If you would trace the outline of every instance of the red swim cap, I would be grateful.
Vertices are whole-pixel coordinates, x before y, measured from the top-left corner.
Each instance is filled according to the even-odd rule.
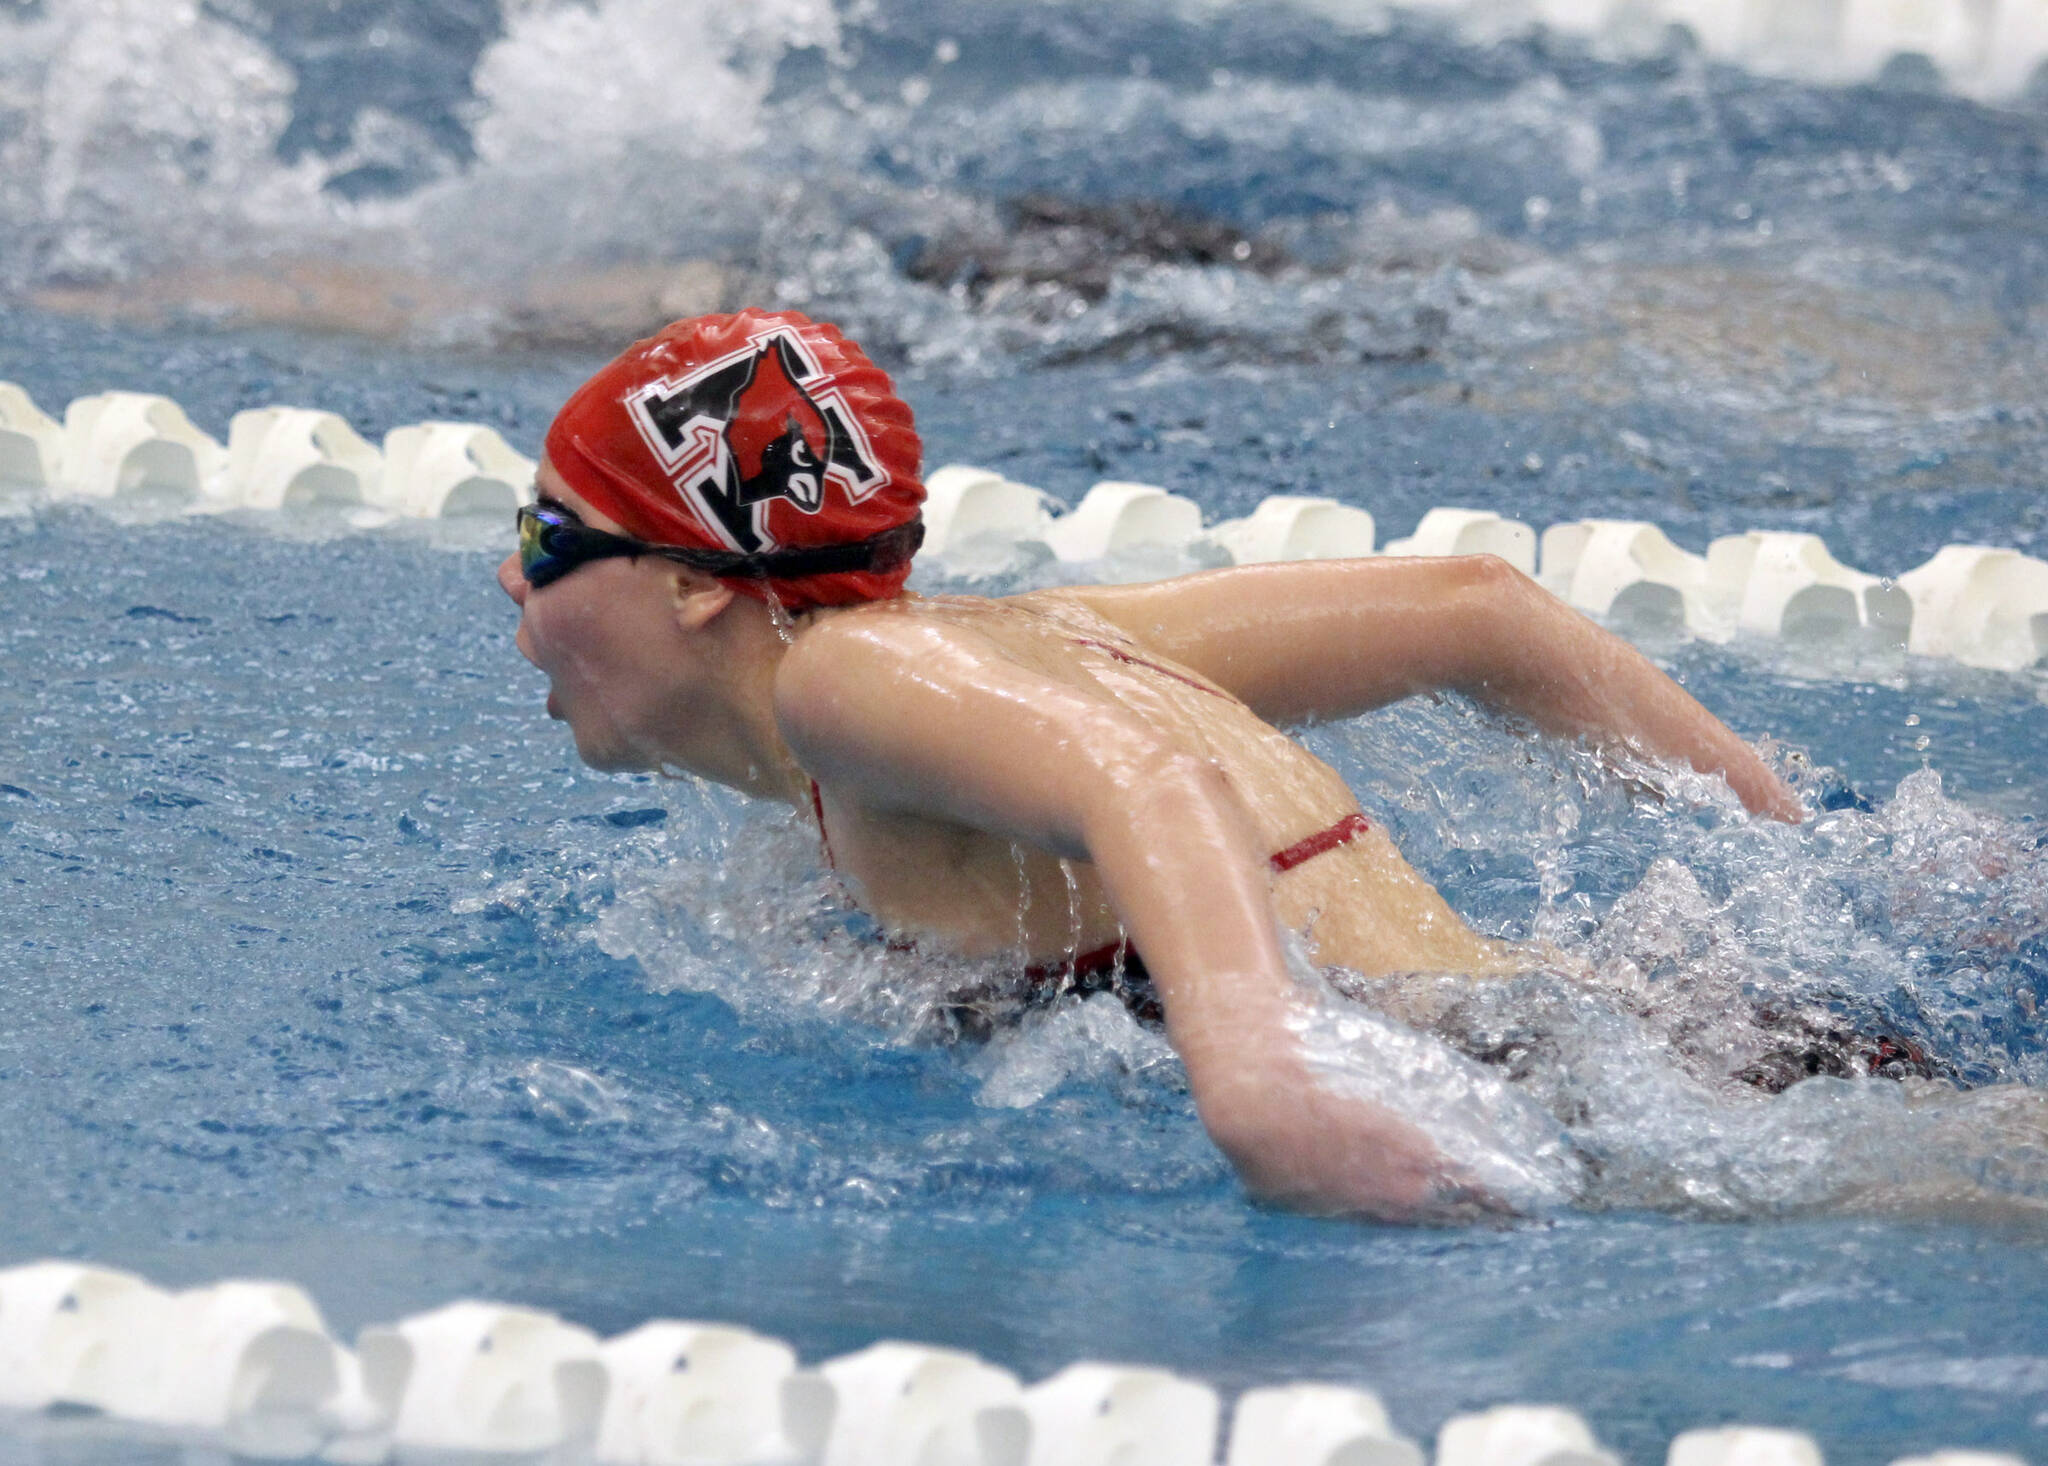
[[[681,320],[628,349],[571,395],[549,428],[544,451],[555,469],[577,493],[635,537],[654,543],[790,560],[787,552],[849,546],[913,524],[925,495],[919,476],[921,449],[909,407],[896,397],[887,375],[835,328],[794,312],[749,311]],[[909,573],[915,530],[887,538],[874,566],[804,574],[728,577],[735,589],[797,609],[895,597]]]

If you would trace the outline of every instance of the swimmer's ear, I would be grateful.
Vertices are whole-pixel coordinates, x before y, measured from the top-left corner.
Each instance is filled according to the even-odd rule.
[[[686,568],[677,570],[672,580],[671,597],[678,624],[686,630],[698,630],[710,624],[735,600],[736,593],[724,582]]]

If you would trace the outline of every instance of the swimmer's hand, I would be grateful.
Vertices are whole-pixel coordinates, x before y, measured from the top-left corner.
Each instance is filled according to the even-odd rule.
[[[1511,1208],[1455,1172],[1425,1131],[1388,1110],[1321,1085],[1282,1040],[1274,1043],[1261,1063],[1240,1050],[1230,1076],[1199,1073],[1197,1062],[1189,1065],[1198,1111],[1210,1136],[1234,1166],[1247,1189],[1261,1202],[1305,1213],[1407,1223],[1466,1221],[1513,1215]]]

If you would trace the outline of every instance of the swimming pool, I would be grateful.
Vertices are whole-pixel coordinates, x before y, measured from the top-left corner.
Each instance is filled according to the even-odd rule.
[[[1464,1233],[1336,1226],[1251,1210],[1208,1145],[1156,1038],[1092,1009],[968,1050],[905,1036],[925,974],[859,946],[800,829],[692,786],[588,774],[541,711],[482,547],[452,528],[356,532],[333,520],[148,521],[43,503],[0,520],[9,747],[0,756],[0,869],[7,881],[0,1262],[79,1255],[180,1283],[251,1273],[304,1282],[342,1333],[468,1293],[541,1305],[608,1333],[658,1314],[742,1320],[820,1358],[889,1335],[966,1347],[1035,1378],[1083,1355],[1160,1362],[1229,1389],[1314,1376],[1370,1383],[1417,1436],[1458,1410],[1517,1398],[1572,1404],[1629,1460],[1656,1460],[1677,1429],[1731,1420],[1799,1425],[1850,1464],[1945,1444],[2030,1449],[2048,1422],[2048,1315],[2039,1266],[2048,1160],[1997,1116],[1935,1121],[1884,1085],[1814,1080],[1767,1104],[1703,1099],[1649,1036],[1533,985],[1546,1039],[1508,1097],[1523,1126],[1573,1112],[1538,1222]],[[1221,519],[1276,491],[1332,493],[1370,508],[1390,536],[1443,502],[1498,508],[1537,526],[1598,513],[1657,520],[1686,545],[1752,527],[1817,529],[1847,564],[1896,575],[1957,540],[2042,551],[2043,114],[1922,89],[1765,81],[1682,52],[1609,60],[1560,38],[1475,42],[1419,21],[1372,29],[1290,10],[1187,11],[1131,5],[1090,17],[1029,6],[836,19],[861,64],[835,71],[801,8],[718,54],[758,134],[720,157],[741,183],[718,212],[596,133],[568,139],[596,194],[512,166],[515,118],[463,109],[468,44],[488,82],[537,54],[431,29],[428,10],[351,11],[318,46],[266,11],[202,13],[177,37],[295,63],[270,133],[213,132],[209,164],[269,201],[268,245],[378,250],[413,229],[432,263],[484,211],[476,298],[518,266],[576,268],[683,231],[673,253],[782,272],[769,282],[895,346],[934,461],[981,462],[1072,499],[1098,478],[1166,482]],[[1755,830],[1710,800],[1643,801],[1574,753],[1529,744],[1453,705],[1417,707],[1311,735],[1461,910],[1646,973],[1866,1004],[1937,1044],[1975,1082],[2044,1083],[2044,684],[1870,648],[1665,639],[1651,649],[1710,706],[1833,769],[1811,786],[1863,796],[1796,834]],[[333,408],[367,430],[449,415],[492,422],[527,451],[604,331],[525,304],[387,347],[285,326],[92,322],[94,248],[154,280],[156,243],[93,161],[79,148],[68,202],[12,233],[0,370],[50,407],[110,386],[170,391],[217,437],[234,410],[282,400]],[[576,261],[515,252],[544,202],[595,211],[635,196],[641,205]],[[316,61],[402,52],[369,124]],[[358,198],[313,221],[280,205],[312,159]],[[1049,194],[1090,206],[998,230],[1030,259],[984,239],[999,202]],[[764,134],[807,187],[802,210],[759,187]],[[1126,206],[1135,195],[1234,230],[1204,244]],[[434,108],[467,125],[484,161],[461,174]],[[600,42],[653,22],[627,6],[593,12]],[[1533,1131],[1508,1127],[1476,1139],[1526,1161]],[[263,162],[303,123],[298,161]]]

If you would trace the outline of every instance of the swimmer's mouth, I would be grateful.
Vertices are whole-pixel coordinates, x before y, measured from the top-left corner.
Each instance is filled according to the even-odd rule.
[[[545,711],[549,717],[561,721],[563,717],[557,694],[551,688],[545,703]]]

